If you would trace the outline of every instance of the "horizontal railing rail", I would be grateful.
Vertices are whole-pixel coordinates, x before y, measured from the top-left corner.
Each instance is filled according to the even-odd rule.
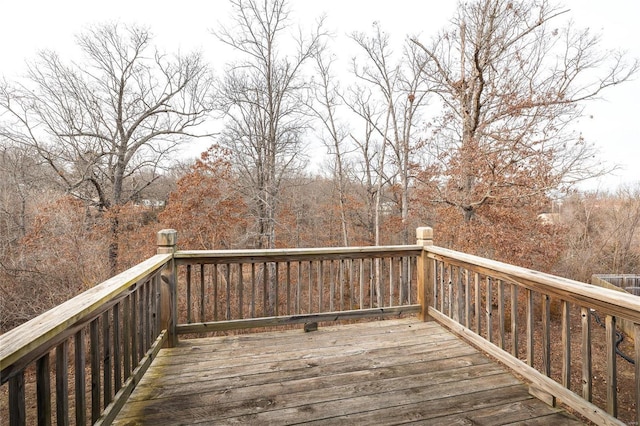
[[[416,262],[422,248],[416,245],[404,246],[391,246],[270,250],[178,251],[175,255],[178,278],[177,294],[179,310],[177,334],[205,333],[214,331],[384,316],[418,312]]]
[[[0,336],[0,378],[2,385],[8,385],[9,425],[50,424],[53,416],[59,424],[69,424],[73,417],[76,424],[85,424],[89,418],[94,423],[109,420],[126,398],[166,339],[160,323],[160,294],[162,270],[171,262],[172,254],[158,254],[128,270],[117,275],[37,317]],[[35,407],[26,404],[26,400],[35,401]]]
[[[551,403],[558,399],[597,424],[625,424],[618,420],[618,378],[622,367],[635,374],[633,410],[636,418],[624,421],[639,421],[636,407],[640,406],[640,363],[621,367],[616,358],[616,322],[621,318],[631,321],[637,331],[640,326],[640,298],[612,290],[602,288],[564,278],[434,246],[426,246],[425,251],[428,273],[427,284],[428,314],[510,367],[531,381],[533,389],[549,396]],[[605,329],[592,328],[592,318],[596,313],[603,318]],[[640,359],[640,345],[637,338],[632,358]],[[603,359],[595,360],[596,348],[603,348]],[[605,365],[596,376],[595,365]]]

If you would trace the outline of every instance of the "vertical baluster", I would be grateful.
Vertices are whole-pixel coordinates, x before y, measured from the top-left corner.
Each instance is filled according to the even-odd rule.
[[[455,303],[456,311],[454,315],[459,323],[463,323],[464,319],[464,301],[465,299],[463,283],[463,268],[457,266],[455,274],[455,295],[456,301]]]
[[[226,293],[225,297],[226,303],[226,313],[225,317],[227,321],[232,319],[231,312],[231,264],[226,264],[225,272],[226,288]]]
[[[533,367],[534,359],[534,302],[533,291],[529,289],[526,289],[526,297],[527,301],[526,312],[526,322],[527,344],[527,364]]]
[[[131,326],[131,295],[125,297],[123,301],[123,320],[122,324],[123,334],[122,338],[123,342],[123,366],[124,380],[126,381],[129,377],[131,373],[131,332],[130,334]]]
[[[159,336],[162,329],[161,301],[161,294],[162,276],[160,272],[159,272],[154,275],[153,283],[152,302],[152,317],[153,321],[152,332],[152,342],[156,340],[154,339]]]
[[[369,259],[369,279],[370,301],[370,308],[373,308],[374,306],[375,289],[374,284],[374,273],[373,269],[374,267],[373,263],[373,259]]]
[[[464,272],[464,285],[465,299],[464,306],[465,304],[464,311],[464,316],[465,326],[470,329],[471,323],[471,300],[470,277],[470,271],[466,270]]]
[[[393,298],[395,290],[394,268],[393,267],[393,257],[390,257],[389,260],[389,306],[393,306]]]
[[[635,390],[636,424],[640,426],[640,324],[634,323],[634,348],[635,356],[634,358],[636,361],[634,365],[635,369]]]
[[[205,298],[206,293],[205,288],[205,275],[204,264],[200,264],[200,322],[205,322],[205,305],[206,307]]]
[[[312,261],[309,261],[308,272],[308,313],[312,313],[312,265],[313,265]]]
[[[274,313],[277,317],[279,314],[279,280],[280,282],[279,275],[279,267],[280,263],[278,262],[271,263],[275,269],[274,273],[275,273],[274,283],[275,287],[274,292],[274,299],[273,301],[275,309]]]
[[[480,274],[476,272],[474,275],[474,285],[475,307],[475,328],[476,334],[480,335],[482,328],[481,324],[482,320],[481,309],[481,298],[480,283],[481,279]]]
[[[447,269],[448,271],[448,277],[446,285],[447,287],[447,314],[450,318],[453,317],[453,311],[454,313],[453,304],[453,273],[453,266],[449,265]]]
[[[401,282],[399,295],[400,299],[400,305],[404,305],[406,303],[410,303],[411,286],[410,271],[410,258],[405,256],[400,258],[400,282]]]
[[[287,316],[292,314],[291,307],[291,265],[289,261],[287,261],[286,264],[286,304],[287,308],[286,312]]]
[[[434,259],[435,266],[434,268],[435,282],[433,286],[433,307],[440,310],[443,314],[444,305],[442,299],[442,294],[444,287],[443,288],[444,275],[442,263]]]
[[[100,398],[101,385],[100,380],[100,353],[99,330],[99,322],[97,318],[90,323],[90,346],[91,368],[91,413],[92,419],[91,423],[95,423],[100,416],[101,411]]]
[[[22,426],[26,424],[25,392],[24,371],[20,371],[9,380],[9,406],[13,408],[10,411],[10,417],[9,422],[10,426]]]
[[[543,373],[548,376],[552,375],[551,374],[551,357],[550,334],[550,296],[546,295],[542,295],[542,339],[543,361]]]
[[[504,349],[505,345],[505,307],[505,303],[504,296],[505,298],[504,289],[504,281],[498,279],[498,305],[499,327],[499,338],[498,342],[501,349]]]
[[[375,258],[376,267],[375,274],[376,285],[376,289],[378,292],[378,307],[384,307],[384,291],[385,287],[383,281],[384,272],[383,274],[384,264],[382,258]]]
[[[86,425],[86,374],[85,335],[84,330],[80,330],[75,335],[74,363],[75,365],[75,415],[76,425]],[[126,347],[126,339],[125,341],[125,349]],[[127,361],[125,357],[125,365]]]
[[[212,273],[213,297],[213,311],[214,321],[218,321],[218,308],[219,304],[218,289],[218,264],[213,264]],[[252,317],[256,316],[255,315],[255,306],[254,302],[255,298],[255,285],[253,289],[254,294],[252,296]],[[252,273],[252,278],[253,286],[255,283],[255,264],[252,264],[253,268]]]
[[[256,282],[255,263],[251,263],[251,314],[251,318],[254,318],[256,314],[255,315],[256,287]]]
[[[296,314],[300,314],[301,312],[301,293],[302,271],[302,262],[298,261],[297,271],[296,292],[296,305],[295,310]]]
[[[244,295],[243,269],[244,263],[237,263],[238,273],[238,304],[239,314],[238,318],[243,320],[244,316],[244,299],[243,301]]]
[[[319,262],[318,273],[318,301],[319,299],[318,306],[318,312],[323,312],[323,305],[322,300],[324,272],[324,261],[320,260]]]
[[[408,271],[409,271],[409,275],[408,279],[409,285],[408,304],[413,304],[413,300],[418,300],[412,296],[415,290],[417,295],[417,280],[415,284],[414,283],[413,277],[417,275],[413,271],[417,270],[417,264],[418,257],[412,258]]]
[[[561,335],[563,351],[562,358],[562,383],[565,388],[570,388],[571,372],[571,346],[570,323],[570,303],[564,300],[563,299],[561,308],[562,310],[562,328]]]
[[[439,300],[439,309],[441,313],[445,314],[445,304],[444,306],[445,293],[444,293],[446,277],[445,276],[445,266],[444,261],[440,261],[438,269],[439,273],[437,289],[436,300]]]
[[[187,322],[189,325],[192,321],[192,304],[191,306],[192,301],[191,296],[192,298],[191,291],[191,271],[192,267],[189,263],[186,267],[186,288],[187,318]]]
[[[69,403],[68,398],[69,394],[68,383],[68,355],[69,341],[67,339],[56,347],[56,413],[57,425],[69,425]]]
[[[344,259],[339,260],[339,271],[340,293],[340,309],[344,311],[344,302],[345,296],[344,292],[345,276],[344,263]],[[351,298],[349,298],[350,302]]]
[[[347,282],[349,286],[349,309],[355,309],[356,304],[355,297],[354,282],[355,284],[355,268],[353,264],[353,259],[347,260],[349,267],[349,277],[347,278]]]
[[[492,295],[493,291],[492,286],[492,278],[487,276],[486,279],[486,301],[485,312],[486,310],[487,337],[486,337],[489,342],[492,342],[493,336],[493,325],[492,316],[493,310]]]
[[[144,356],[145,352],[146,336],[144,331],[145,317],[145,306],[147,298],[145,297],[146,286],[143,282],[139,288],[138,305],[138,314],[137,312],[138,320],[137,329],[139,334],[138,341],[138,351],[136,360],[135,365],[137,366]]]
[[[616,339],[616,317],[611,315],[607,315],[605,323],[606,331],[606,370],[606,381],[607,397],[606,408],[608,413],[614,417],[618,417],[617,390],[617,379],[616,356],[616,349],[615,345]]]
[[[130,310],[131,315],[130,322],[131,348],[130,352],[131,358],[131,371],[136,368],[137,362],[138,333],[137,330],[137,305],[138,293],[137,289],[130,294],[131,299]]]
[[[113,307],[113,356],[114,378],[114,394],[120,390],[122,386],[122,371],[121,367],[122,363],[121,346],[121,333],[120,310],[120,302]]]
[[[263,290],[262,288],[263,294],[263,308],[262,312],[263,312],[262,316],[268,316],[267,298],[268,294],[268,280],[269,276],[267,266],[267,262],[263,263]]]
[[[582,395],[584,399],[590,402],[592,401],[592,367],[591,344],[591,328],[590,309],[586,307],[581,307],[581,332],[582,340],[581,344],[582,356]],[[638,343],[640,339],[635,339],[636,355],[638,352]],[[636,369],[640,367],[640,362],[636,362]],[[640,336],[637,333],[636,336]],[[640,359],[636,356],[636,359]],[[638,404],[636,407],[640,407]]]
[[[334,313],[335,309],[334,302],[336,295],[336,287],[335,272],[336,274],[335,267],[335,262],[333,259],[329,261],[329,311]]]
[[[399,283],[398,290],[398,305],[401,306],[406,303],[406,293],[408,284],[406,279],[407,275],[407,264],[406,262],[407,258],[400,256],[397,261],[398,268],[397,278]]]
[[[359,291],[360,305],[360,309],[364,309],[365,308],[364,299],[364,259],[359,259]]]
[[[143,356],[144,356],[154,340],[152,334],[152,323],[151,312],[152,302],[151,304],[152,296],[152,279],[146,281],[145,286],[145,290],[144,317],[144,324],[145,340],[144,351]]]
[[[512,348],[511,354],[517,358],[519,350],[518,328],[517,324],[518,320],[518,287],[514,284],[510,284],[511,294],[511,334]]]
[[[51,425],[51,400],[50,371],[50,356],[48,352],[36,361],[36,374],[37,386],[36,390],[37,400],[37,417],[38,425]]]
[[[107,310],[102,316],[102,323],[103,337],[102,341],[103,347],[103,386],[104,390],[103,392],[104,406],[106,407],[111,401],[112,382],[111,377],[111,342],[109,313]]]

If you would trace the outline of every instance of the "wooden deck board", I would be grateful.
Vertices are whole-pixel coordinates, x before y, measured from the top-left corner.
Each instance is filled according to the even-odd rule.
[[[299,330],[199,339],[183,340],[178,348],[162,350],[115,421],[116,425],[151,424],[155,425],[194,424],[390,424],[409,423],[434,424],[582,424],[562,411],[551,407],[529,395],[527,386],[472,347],[458,339],[435,322],[423,323],[412,318],[341,326],[321,327],[317,332],[305,333]]]

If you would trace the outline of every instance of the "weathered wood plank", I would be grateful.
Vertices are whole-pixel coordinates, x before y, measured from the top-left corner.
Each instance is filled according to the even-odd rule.
[[[521,401],[510,402],[491,407],[468,411],[462,414],[458,414],[446,416],[438,417],[432,420],[444,425],[458,424],[463,420],[466,424],[477,425],[508,424],[516,423],[520,423],[528,425],[532,424],[559,425],[581,425],[583,423],[565,414],[559,415],[558,412],[550,412],[549,408],[542,405],[535,398]]]
[[[557,411],[530,396],[527,387],[497,364],[435,323],[412,320],[392,320],[373,323],[323,327],[313,334],[295,330],[182,341],[177,348],[162,350],[113,424],[174,424],[178,423],[253,424],[285,424],[317,421],[328,424],[358,423],[377,424],[446,419],[463,419],[468,411],[480,419],[489,417],[492,410],[500,410],[505,418],[516,420],[555,415]]]
[[[476,392],[473,398],[455,397],[427,400],[399,405],[396,409],[391,409],[386,403],[383,407],[362,412],[356,407],[349,411],[342,407],[336,407],[339,411],[334,412],[334,416],[313,421],[307,423],[307,425],[321,424],[326,426],[350,424],[354,423],[382,425],[391,424],[403,424],[413,421],[422,422],[442,416],[446,416],[454,414],[463,414],[468,411],[498,406],[509,401],[513,402],[532,399],[522,386],[517,385],[481,392]],[[429,423],[439,424],[435,420]]]

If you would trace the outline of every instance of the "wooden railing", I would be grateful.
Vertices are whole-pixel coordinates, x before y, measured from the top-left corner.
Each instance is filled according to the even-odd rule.
[[[640,325],[640,298],[619,292],[434,246],[425,246],[423,263],[428,282],[425,286],[429,317],[443,324],[528,379],[537,395],[554,405],[559,400],[597,424],[625,424],[616,419],[619,413],[618,396],[619,390],[618,381],[621,367],[625,367],[625,375],[634,375],[632,389],[622,389],[634,395],[629,407],[635,418],[625,420],[637,425],[640,402],[640,361],[632,365],[616,355],[616,323],[622,318],[634,324],[637,336]],[[640,359],[640,339],[636,339],[635,345],[627,358],[631,361]],[[603,349],[603,359],[595,359],[595,347]],[[601,317],[604,328],[593,326]],[[602,366],[596,375],[594,370],[596,365]]]
[[[199,333],[225,330],[385,316],[420,312],[417,296],[416,260],[421,252],[420,246],[386,246],[379,247],[322,248],[310,249],[217,251],[180,251],[175,254],[178,273],[178,305],[180,310],[176,334]]]
[[[0,378],[8,398],[10,424],[50,424],[54,417],[58,424],[68,424],[74,417],[76,424],[109,424],[162,345],[175,346],[180,335],[212,333],[234,329],[301,324],[314,325],[318,322],[416,313],[424,320],[435,319],[530,380],[533,391],[550,403],[560,400],[597,424],[619,424],[617,390],[618,371],[615,348],[616,320],[624,318],[640,328],[640,299],[621,293],[498,262],[433,246],[431,228],[419,228],[417,245],[399,246],[272,250],[208,251],[176,251],[176,231],[166,230],[158,233],[159,254],[0,337]],[[593,346],[604,343],[603,373],[594,374]],[[598,313],[607,325],[601,340],[592,324],[593,313]],[[640,368],[635,363],[635,404],[640,404]],[[598,404],[598,386],[604,386],[603,404]],[[637,341],[632,357],[640,360],[640,345]],[[36,401],[30,412],[25,401]],[[580,330],[571,329],[577,318]]]
[[[58,425],[65,425],[74,420],[76,425],[85,425],[90,418],[91,423],[110,423],[168,336],[160,322],[161,287],[169,281],[161,279],[162,270],[173,263],[171,254],[159,254],[14,329],[0,336],[0,377],[4,394],[8,393],[8,419],[10,425],[51,424],[53,417]]]

